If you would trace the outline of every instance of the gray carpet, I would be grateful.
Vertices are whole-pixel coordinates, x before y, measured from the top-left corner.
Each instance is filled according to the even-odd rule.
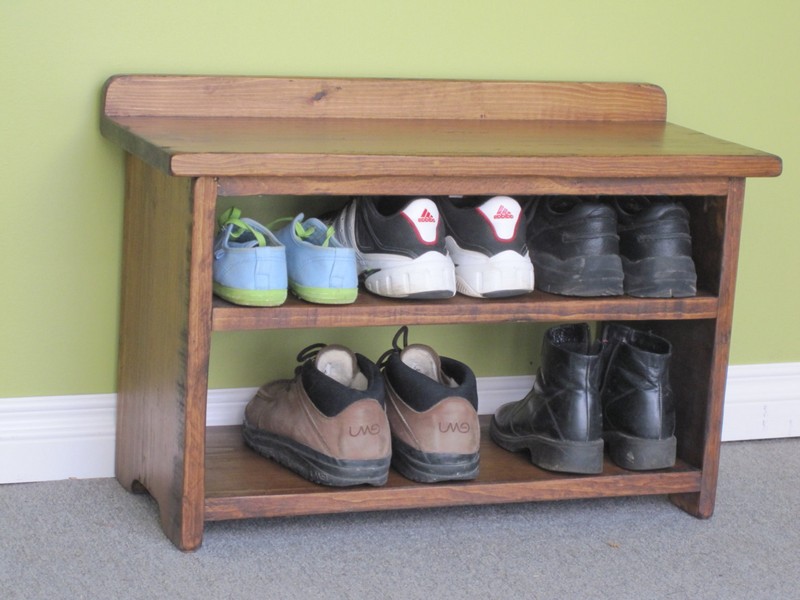
[[[242,599],[377,598],[438,600],[454,598],[683,599],[800,599],[800,439],[723,444],[716,514],[705,522],[686,515],[662,497],[627,498],[240,521],[207,524],[202,549],[188,554],[176,550],[160,531],[154,502],[147,496],[129,494],[112,479],[81,480],[0,486],[0,597],[4,599]]]

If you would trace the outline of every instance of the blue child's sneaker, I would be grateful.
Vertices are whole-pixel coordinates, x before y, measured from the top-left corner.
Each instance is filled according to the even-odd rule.
[[[276,306],[283,303],[287,296],[287,276],[285,248],[267,228],[252,219],[240,217],[241,211],[237,208],[230,208],[219,217],[220,230],[215,240],[213,260],[213,290],[216,295],[235,304],[251,306]]]
[[[304,216],[301,212],[287,225],[276,232],[276,237],[286,248],[289,288],[296,296],[309,302],[325,304],[347,304],[355,301],[358,291],[358,280],[355,253],[354,249],[343,246],[334,236],[334,228],[313,217],[303,221]]]

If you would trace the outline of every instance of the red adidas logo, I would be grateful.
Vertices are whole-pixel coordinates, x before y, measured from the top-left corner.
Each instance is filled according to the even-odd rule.
[[[514,219],[514,215],[504,206],[501,204],[497,211],[493,217],[493,219]]]
[[[421,214],[417,221],[423,223],[435,223],[436,220],[430,211],[426,207]]]

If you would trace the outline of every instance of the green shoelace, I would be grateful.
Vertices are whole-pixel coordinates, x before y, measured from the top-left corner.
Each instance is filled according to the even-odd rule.
[[[259,231],[246,222],[241,219],[241,210],[233,206],[221,214],[218,221],[221,229],[229,225],[235,226],[231,231],[230,238],[236,240],[241,237],[244,233],[248,232],[254,237],[257,242],[259,247],[263,247],[267,245],[265,236]]]
[[[316,231],[314,227],[304,228],[299,220],[294,224],[295,233],[299,239],[306,240],[312,236]],[[333,226],[328,226],[323,244],[320,244],[321,247],[328,247],[330,243],[330,239],[334,236],[334,230]],[[272,230],[281,223],[291,221],[294,217],[285,217],[276,220],[269,224],[269,229]]]

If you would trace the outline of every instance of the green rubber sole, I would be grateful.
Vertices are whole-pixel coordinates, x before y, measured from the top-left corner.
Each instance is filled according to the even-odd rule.
[[[227,301],[238,305],[264,307],[283,305],[287,297],[287,289],[269,290],[250,290],[233,288],[214,283],[213,288],[214,293],[221,298]]]
[[[352,303],[356,300],[358,292],[358,288],[323,288],[303,286],[295,283],[290,283],[290,288],[293,294],[303,300],[314,303],[323,304],[348,304]]]

